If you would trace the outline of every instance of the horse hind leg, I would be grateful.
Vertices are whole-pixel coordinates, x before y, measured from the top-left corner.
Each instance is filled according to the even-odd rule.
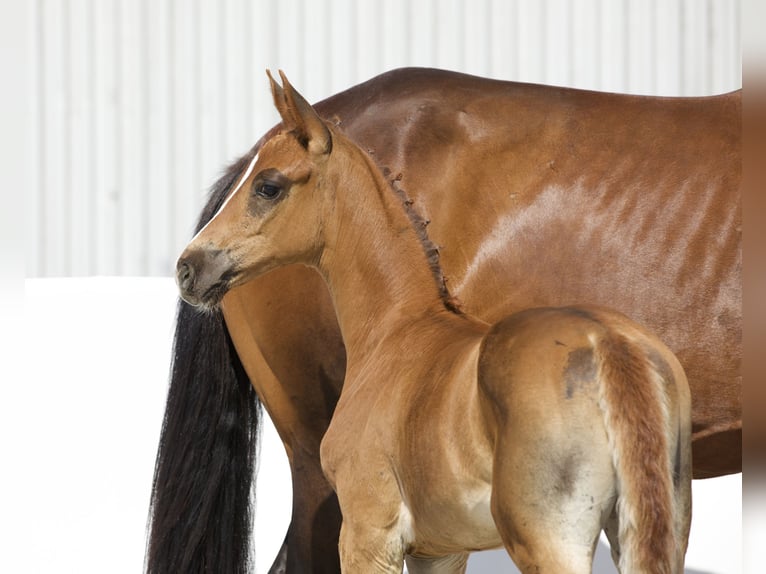
[[[604,525],[604,532],[610,545],[610,551],[613,562],[619,569],[620,558],[621,552],[619,542],[619,520],[615,507]]]
[[[523,574],[583,574],[590,573],[604,513],[614,496],[612,473],[609,458],[594,456],[593,451],[574,449],[557,452],[556,440],[547,443],[541,436],[538,440],[518,441],[507,449],[500,443],[495,463],[495,481],[491,505],[493,517],[508,553]]]
[[[504,537],[507,551],[519,570],[523,574],[590,574],[592,570],[593,556],[598,536],[594,537],[593,541],[572,540],[571,531],[553,530],[543,532],[539,530],[531,532],[527,529],[516,533],[517,538],[513,539]]]
[[[405,559],[409,574],[464,574],[466,570],[469,553],[459,553],[442,557],[430,558],[408,555]]]
[[[504,409],[517,415],[500,420],[494,457],[491,508],[493,518],[507,551],[523,574],[590,574],[594,555],[604,520],[612,508],[616,496],[613,466],[606,436],[600,423],[600,416],[594,401],[584,395],[572,397],[564,425],[560,416],[539,416],[536,405],[544,399],[519,400],[515,409]],[[548,402],[555,404],[555,397]]]

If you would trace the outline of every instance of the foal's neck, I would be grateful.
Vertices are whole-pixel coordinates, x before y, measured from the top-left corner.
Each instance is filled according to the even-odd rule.
[[[335,189],[334,214],[325,227],[325,244],[319,267],[329,285],[350,361],[356,353],[364,354],[388,333],[412,322],[451,313],[450,304],[445,298],[429,263],[424,242],[405,209],[402,198],[384,178],[370,157],[350,145],[332,151],[342,156],[336,158],[336,168],[329,176],[328,186]]]

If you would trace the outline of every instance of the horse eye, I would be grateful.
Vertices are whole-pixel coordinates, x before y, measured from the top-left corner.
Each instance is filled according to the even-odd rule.
[[[257,186],[255,192],[257,195],[266,199],[275,199],[280,193],[282,189],[279,185],[276,185],[272,183],[264,182]]]

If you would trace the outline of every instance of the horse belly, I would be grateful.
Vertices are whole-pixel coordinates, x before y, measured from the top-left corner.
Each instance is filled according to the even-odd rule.
[[[419,501],[405,505],[410,518],[413,540],[411,552],[420,555],[442,555],[465,551],[476,551],[499,547],[503,544],[490,511],[491,485],[487,483],[481,483],[462,488],[445,490],[430,488],[428,492],[419,491]]]

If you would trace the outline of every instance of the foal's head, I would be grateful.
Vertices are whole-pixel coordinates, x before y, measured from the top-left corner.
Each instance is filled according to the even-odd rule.
[[[177,261],[177,280],[182,297],[191,304],[214,307],[229,289],[280,265],[296,262],[310,263],[318,259],[321,249],[322,217],[329,207],[325,171],[333,146],[333,139],[328,127],[308,103],[289,83],[280,70],[284,88],[280,87],[269,74],[274,102],[282,118],[283,130],[265,143],[239,178],[221,208],[205,227],[194,237]]]

